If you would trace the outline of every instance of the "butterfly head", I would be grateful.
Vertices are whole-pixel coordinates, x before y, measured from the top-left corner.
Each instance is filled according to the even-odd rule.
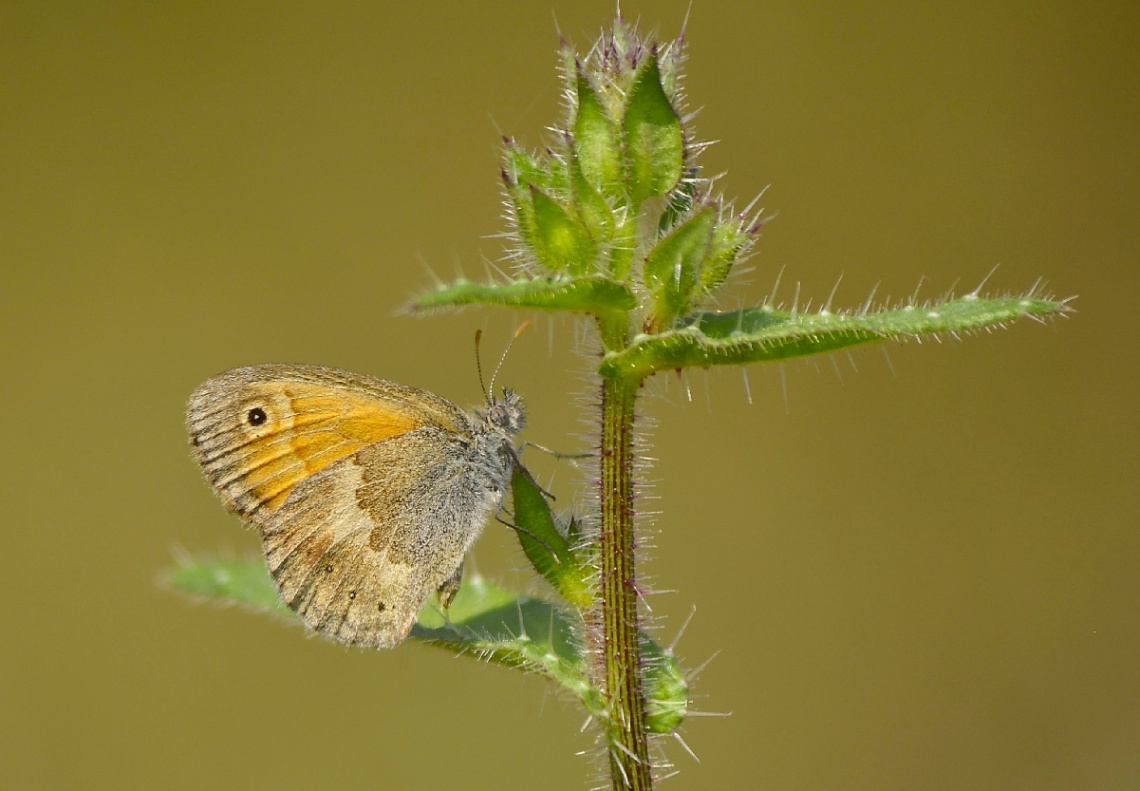
[[[521,396],[508,388],[504,388],[502,399],[489,398],[485,414],[485,419],[489,427],[507,435],[513,435],[522,431],[526,426],[526,410],[522,402]]]
[[[503,395],[501,399],[494,398],[494,386],[495,380],[515,340],[532,324],[528,321],[523,323],[517,330],[505,349],[492,374],[489,387],[482,387],[486,400],[486,410],[483,414],[487,430],[501,436],[510,437],[522,431],[526,426],[526,412],[521,396],[508,388],[503,388]],[[482,331],[477,331],[475,336],[476,354],[476,362],[481,386],[483,386],[482,369],[478,352],[482,335]]]

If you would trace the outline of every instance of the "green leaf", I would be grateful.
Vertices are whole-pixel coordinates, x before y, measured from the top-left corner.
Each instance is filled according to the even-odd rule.
[[[596,246],[584,224],[557,202],[536,187],[530,187],[534,210],[534,238],[533,251],[538,259],[546,268],[556,272],[568,269],[572,275],[583,275],[591,270],[597,250]]]
[[[585,178],[594,188],[604,193],[612,193],[614,185],[620,184],[622,176],[620,146],[617,127],[604,108],[595,89],[581,67],[576,65],[577,112],[574,120],[573,139],[574,150]]]
[[[654,312],[654,325],[660,327],[667,326],[678,316],[687,311],[693,293],[700,281],[704,260],[708,254],[715,218],[713,207],[706,207],[658,243],[646,258],[644,269],[644,282],[656,301]]]
[[[701,274],[701,289],[707,293],[713,291],[724,282],[742,251],[751,244],[754,237],[740,227],[739,223],[731,221],[723,221],[718,223],[713,232],[708,256]]]
[[[971,295],[923,306],[909,306],[877,312],[800,314],[762,307],[727,313],[706,313],[690,318],[671,331],[638,337],[626,350],[606,354],[598,370],[604,377],[641,379],[663,370],[774,361],[834,351],[870,341],[944,333],[956,334],[1004,324],[1023,316],[1040,316],[1065,312],[1064,303],[1035,297],[985,298]]]
[[[526,188],[533,186],[545,189],[549,183],[549,177],[545,162],[541,161],[514,141],[507,138],[504,142],[503,162],[504,174],[511,183]]]
[[[629,311],[636,307],[636,298],[625,285],[600,276],[572,278],[540,278],[502,283],[481,284],[460,280],[417,296],[407,308],[412,312],[478,304],[557,311],[587,312],[598,316]]]
[[[546,497],[527,472],[516,469],[512,477],[512,486],[515,524],[523,530],[518,531],[518,538],[525,553],[534,567],[558,592],[561,596],[580,610],[590,607],[594,602],[592,590],[587,581],[589,572],[575,545],[576,537],[558,529]]]
[[[494,663],[541,673],[579,697],[590,714],[603,720],[608,716],[601,696],[593,686],[578,643],[583,623],[573,610],[534,597],[510,592],[478,576],[465,578],[448,611],[441,611],[434,596],[424,603],[409,638]],[[198,598],[246,605],[254,609],[293,619],[298,616],[279,601],[277,589],[262,560],[232,560],[187,558],[165,576],[171,588]],[[687,703],[687,686],[675,659],[643,633],[640,639],[648,661],[646,667],[647,688],[650,699],[647,706],[653,732],[663,733],[679,724]]]
[[[636,218],[630,218],[627,213],[620,222],[616,223],[612,243],[609,247],[608,253],[610,273],[614,279],[625,282],[629,277],[637,248],[638,239]]]
[[[504,168],[502,174],[506,190],[510,199],[519,236],[528,247],[533,249],[536,243],[535,210],[531,190],[531,186],[544,185],[547,181],[545,173],[536,159],[529,153],[508,139],[504,151]]]
[[[650,733],[667,734],[673,732],[682,722],[687,714],[687,706],[689,698],[689,685],[678,662],[671,652],[663,649],[654,642],[643,637],[641,644],[643,667],[642,677],[645,702],[646,726]]]
[[[485,661],[536,671],[545,675],[576,694],[594,715],[605,716],[600,694],[590,684],[587,669],[580,656],[576,636],[580,623],[573,612],[533,597],[511,593],[479,577],[466,578],[446,614],[441,612],[434,596],[425,604],[410,634],[411,638],[456,652],[470,654]],[[176,590],[202,598],[248,605],[256,609],[292,618],[297,616],[279,601],[276,587],[262,561],[187,559],[168,575],[168,583]]]
[[[579,216],[594,241],[601,246],[607,245],[612,241],[614,230],[614,220],[612,211],[602,194],[597,191],[584,176],[576,158],[571,163],[575,199]]]
[[[689,173],[690,178],[683,180],[680,184],[670,195],[668,204],[662,213],[658,223],[658,235],[664,236],[671,232],[675,226],[691,213],[698,188],[697,176],[699,172],[695,167]]]
[[[263,562],[258,560],[199,559],[189,558],[184,560],[166,576],[167,584],[178,591],[206,599],[220,600],[247,605],[257,610],[294,617],[294,613],[280,601],[277,589]]]
[[[573,692],[582,700],[588,710],[597,716],[603,713],[601,698],[590,683],[587,668],[581,658],[577,638],[580,622],[572,611],[533,597],[508,592],[481,578],[465,579],[445,618],[429,599],[411,633],[411,637],[459,653],[469,654],[485,661],[539,672]]]
[[[657,55],[653,53],[641,68],[635,79],[623,119],[626,169],[630,199],[635,210],[646,198],[668,194],[681,179],[683,160],[683,141],[680,120],[662,87]]]

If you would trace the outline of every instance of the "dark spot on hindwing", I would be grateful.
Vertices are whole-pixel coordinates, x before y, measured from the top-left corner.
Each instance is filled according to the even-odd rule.
[[[351,600],[355,599],[357,594],[355,590],[350,590],[348,594],[348,598]]]
[[[258,426],[264,424],[268,418],[265,411],[259,407],[253,407],[247,414],[247,421],[252,426]]]
[[[382,601],[378,603],[377,608],[379,612],[384,612],[387,608],[386,604]]]

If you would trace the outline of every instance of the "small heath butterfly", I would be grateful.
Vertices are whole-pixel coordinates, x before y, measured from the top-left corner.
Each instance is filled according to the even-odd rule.
[[[359,374],[307,365],[261,365],[231,369],[204,382],[189,399],[187,425],[197,462],[226,506],[259,530],[266,560],[282,600],[314,630],[344,643],[389,649],[405,640],[428,596],[438,590],[441,606],[448,606],[460,587],[464,557],[507,491],[516,457],[511,439],[525,427],[525,412],[520,396],[504,388],[501,400],[488,396],[485,410],[468,412],[432,393]]]

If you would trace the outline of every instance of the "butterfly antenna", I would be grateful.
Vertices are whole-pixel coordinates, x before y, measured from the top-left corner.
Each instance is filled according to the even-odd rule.
[[[489,390],[485,390],[485,395],[489,398],[494,394],[494,384],[502,365],[511,349],[515,340],[527,329],[532,326],[532,321],[525,321],[517,330],[505,349],[498,363],[495,368],[490,381],[490,386]]]
[[[478,376],[481,388],[484,394],[485,400],[489,400],[488,391],[484,383],[481,365],[480,348],[482,333],[482,329],[477,329],[475,335],[475,343],[476,361]]]

